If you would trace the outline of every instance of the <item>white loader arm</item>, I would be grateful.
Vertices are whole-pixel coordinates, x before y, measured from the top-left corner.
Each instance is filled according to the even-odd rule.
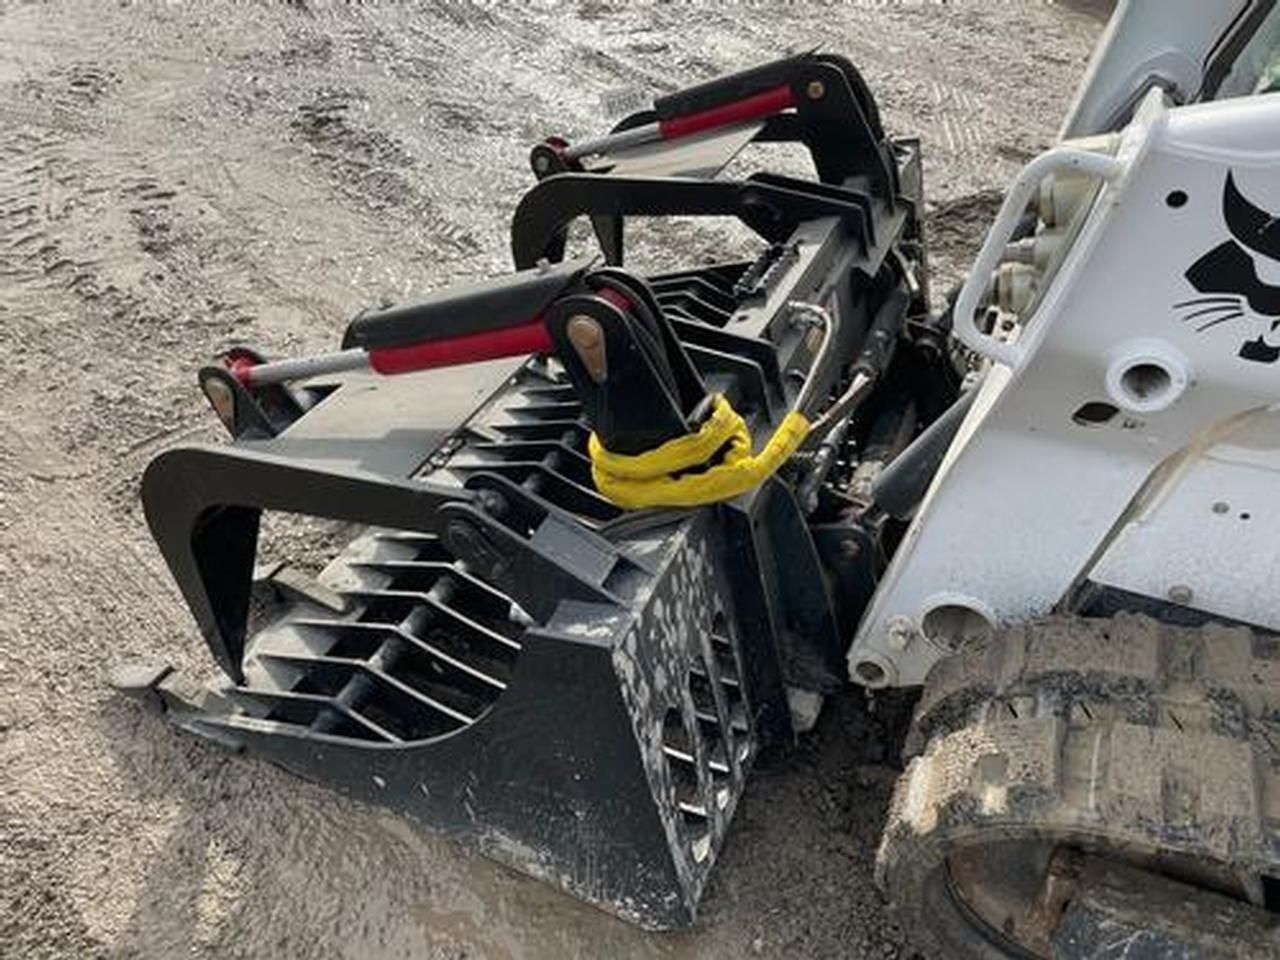
[[[1174,106],[1250,94],[1268,86],[1280,35],[1280,4],[1275,0],[1121,0],[1096,51],[1064,125],[1061,138],[1070,139],[1117,130],[1127,124],[1144,95],[1153,88],[1162,88]]]

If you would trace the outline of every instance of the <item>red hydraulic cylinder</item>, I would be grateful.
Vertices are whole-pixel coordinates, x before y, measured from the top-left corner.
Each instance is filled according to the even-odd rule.
[[[795,105],[791,87],[785,84],[734,102],[658,122],[662,140],[671,140],[707,130],[749,121],[773,115]]]
[[[401,346],[370,349],[368,353],[369,363],[373,370],[381,374],[395,374],[471,363],[507,357],[549,352],[552,348],[552,341],[540,317],[524,325]]]

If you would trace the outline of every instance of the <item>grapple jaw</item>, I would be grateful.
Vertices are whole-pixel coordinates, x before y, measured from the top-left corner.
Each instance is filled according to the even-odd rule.
[[[623,511],[597,492],[587,445],[592,430],[609,450],[630,456],[697,429],[712,393],[726,398],[755,437],[769,436],[803,398],[862,397],[869,340],[899,337],[906,309],[925,312],[918,145],[884,140],[861,80],[844,60],[804,56],[659,106],[668,133],[759,108],[729,107],[763,95],[783,113],[748,118],[755,140],[800,140],[814,152],[823,183],[764,175],[741,181],[635,177],[631,140],[602,142],[592,162],[581,153],[535,187],[517,213],[512,239],[522,271],[500,281],[356,319],[336,355],[272,365],[244,352],[200,380],[234,442],[167,451],[146,470],[142,493],[150,529],[228,681],[206,692],[162,668],[122,675],[123,687],[163,707],[180,727],[397,811],[645,927],[689,923],[754,761],[793,740],[788,691],[829,692],[843,685],[846,638],[873,586],[882,517],[859,518],[837,465],[849,445],[910,438],[899,408],[880,403],[746,494],[695,510]],[[619,269],[625,217],[735,215],[768,243],[756,260],[701,265],[644,279]],[[256,544],[263,510],[345,521],[358,531],[314,579],[277,565],[261,576]],[[579,215],[596,219],[610,266],[581,261],[559,265],[566,225]],[[917,380],[929,372],[901,349],[896,360]],[[821,348],[804,316],[829,319]],[[938,378],[939,405],[953,387]]]
[[[615,537],[608,524],[623,515],[591,489],[579,456],[586,435],[574,391],[540,361],[514,369],[503,389],[467,421],[466,440],[449,454],[425,452],[425,465],[398,478],[351,465],[319,467],[289,452],[306,446],[291,431],[245,448],[185,448],[156,460],[143,485],[150,522],[203,627],[231,682],[213,691],[198,691],[176,674],[157,671],[126,684],[160,702],[177,725],[223,745],[250,750],[302,776],[405,814],[641,925],[664,928],[688,923],[756,756],[792,735],[759,572],[742,569],[753,535],[748,516],[733,506],[688,513]],[[314,581],[278,589],[264,626],[244,642],[259,511],[265,508],[356,521],[368,525]],[[421,398],[421,383],[356,376],[340,386],[325,403],[383,388]],[[781,484],[758,499],[790,496]]]
[[[313,603],[294,602],[281,619],[254,637],[242,682],[212,694],[194,690],[177,675],[157,676],[147,684],[181,727],[221,744],[260,755],[299,775],[400,813],[640,925],[662,929],[688,923],[744,786],[747,773],[767,741],[787,738],[788,726],[780,679],[744,676],[753,654],[730,625],[715,572],[720,565],[709,515],[681,522],[623,572],[616,601],[562,601],[544,624],[523,625],[507,596],[461,569],[439,537],[370,530],[355,540],[329,574],[352,582],[346,595],[360,604],[357,616],[342,615]]]

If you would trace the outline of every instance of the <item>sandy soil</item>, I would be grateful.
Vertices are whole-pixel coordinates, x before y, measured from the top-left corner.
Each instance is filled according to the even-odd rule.
[[[894,957],[907,955],[883,911],[869,872],[892,775],[886,751],[893,725],[852,695],[837,701],[787,764],[755,778],[695,929],[678,935],[649,936],[443,842],[265,766],[186,739],[108,692],[103,678],[112,663],[149,656],[203,671],[209,659],[146,534],[137,501],[138,473],[160,448],[216,434],[194,387],[194,369],[231,340],[250,340],[277,354],[331,348],[348,317],[365,305],[508,268],[505,228],[527,175],[527,147],[544,134],[598,131],[600,91],[637,84],[659,91],[814,45],[846,53],[865,69],[893,131],[925,136],[941,273],[954,277],[1016,166],[1050,142],[1099,26],[1089,15],[1036,1],[852,3],[829,6],[540,5],[244,3],[0,2],[0,746],[0,955],[7,957]],[[696,257],[718,248],[720,227],[683,225],[665,238],[671,255]]]

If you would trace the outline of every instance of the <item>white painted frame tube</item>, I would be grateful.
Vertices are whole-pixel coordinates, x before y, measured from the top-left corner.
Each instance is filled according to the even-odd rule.
[[[1025,166],[1010,189],[993,225],[956,301],[953,313],[953,332],[960,341],[979,354],[1015,369],[1025,352],[1018,344],[1004,342],[982,332],[976,325],[974,314],[1004,254],[1007,243],[1032,198],[1036,195],[1043,180],[1053,173],[1067,171],[1110,181],[1117,178],[1125,171],[1125,164],[1111,156],[1070,147],[1059,147],[1042,154]]]

